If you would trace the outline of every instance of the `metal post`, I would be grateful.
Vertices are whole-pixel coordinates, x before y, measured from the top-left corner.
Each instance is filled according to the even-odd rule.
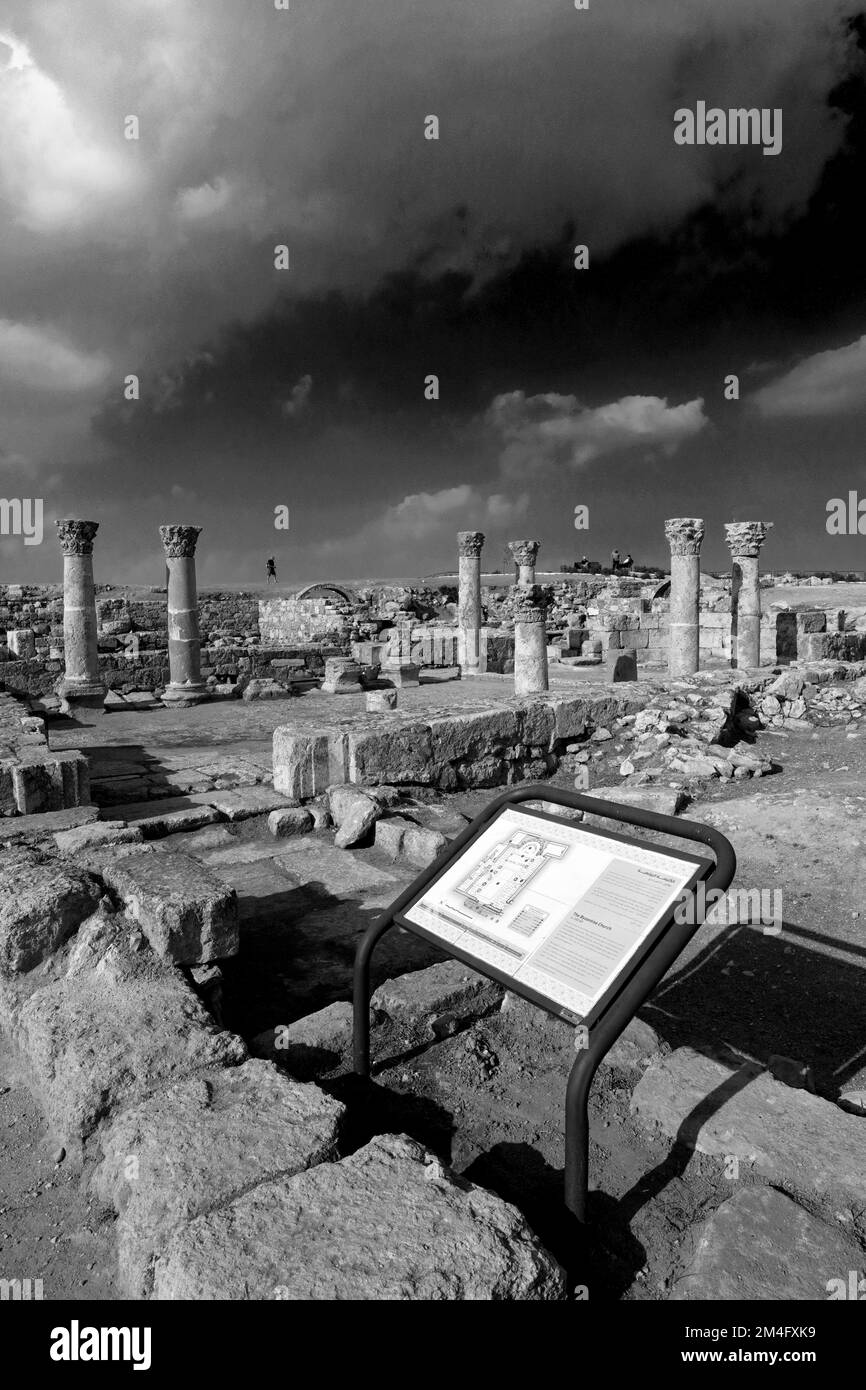
[[[369,1036],[370,960],[374,946],[404,907],[420,896],[430,883],[472,838],[476,838],[503,806],[538,800],[581,809],[587,813],[705,844],[715,853],[716,864],[704,880],[707,894],[713,889],[726,890],[736,871],[736,857],[728,840],[712,827],[630,806],[607,802],[579,793],[538,784],[513,788],[489,804],[480,814],[366,931],[357,948],[354,975],[354,1070],[362,1077],[370,1074]],[[565,1204],[579,1222],[586,1223],[589,1173],[589,1132],[588,1101],[592,1081],[600,1063],[702,923],[697,920],[683,923],[672,922],[645,959],[624,982],[599,1018],[590,1025],[589,1043],[572,1066],[567,1085],[565,1105]]]

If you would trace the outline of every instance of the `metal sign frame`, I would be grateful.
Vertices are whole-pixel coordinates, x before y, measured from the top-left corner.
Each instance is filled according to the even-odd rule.
[[[705,883],[707,892],[727,889],[737,869],[734,848],[720,832],[708,825],[541,784],[527,784],[511,788],[487,806],[367,929],[357,947],[354,971],[354,1070],[359,1076],[370,1076],[370,959],[377,942],[394,923],[436,944],[440,949],[550,1013],[588,1027],[588,1044],[577,1055],[568,1079],[565,1103],[565,1205],[581,1223],[586,1222],[589,1142],[588,1100],[591,1084],[599,1064],[702,924],[698,910],[682,915],[694,921],[677,922],[673,914],[686,892],[695,900],[698,884]],[[505,808],[527,801],[542,801],[580,810],[593,815],[709,846],[716,862],[665,849],[658,851],[696,862],[693,878],[624,965],[623,970],[584,1019],[577,1016],[495,968],[456,948],[405,918],[404,913]],[[636,842],[628,837],[584,826],[606,840]]]

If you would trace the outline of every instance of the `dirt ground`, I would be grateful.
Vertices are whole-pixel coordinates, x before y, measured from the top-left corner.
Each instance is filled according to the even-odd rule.
[[[641,1132],[629,1116],[629,1099],[642,1067],[601,1069],[592,1093],[590,1229],[578,1232],[562,1206],[564,1086],[572,1056],[569,1032],[539,1011],[521,1007],[482,1019],[468,1029],[390,1067],[369,1083],[350,1076],[332,1087],[350,1106],[344,1148],[354,1149],[376,1131],[404,1131],[424,1141],[456,1169],[519,1205],[541,1237],[595,1300],[665,1299],[704,1216],[729,1194],[718,1164]],[[713,820],[736,844],[739,885],[784,889],[784,926],[775,936],[750,923],[702,927],[642,1015],[671,1046],[693,1040],[727,1044],[766,1063],[773,1052],[795,1057],[813,1068],[818,1089],[829,1096],[862,1085],[866,1072],[862,972],[866,948],[862,836],[866,801],[866,738],[837,728],[759,736],[783,770],[762,780],[713,786],[686,814]],[[224,1022],[247,1037],[350,995],[351,963],[358,934],[412,877],[413,871],[385,860],[376,850],[336,851],[325,831],[302,853],[273,842],[260,818],[170,838],[222,871],[238,888],[243,923],[241,955],[225,969]],[[45,1298],[117,1298],[112,1269],[111,1223],[47,1144],[38,1108],[0,1054],[0,1278],[43,1279]],[[377,980],[442,959],[435,949],[408,935],[392,932],[375,957]],[[615,747],[593,765],[591,785],[617,783]],[[471,816],[496,792],[481,792],[448,799]]]

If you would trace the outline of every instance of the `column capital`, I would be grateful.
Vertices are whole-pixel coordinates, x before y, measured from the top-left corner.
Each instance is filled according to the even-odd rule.
[[[732,557],[757,557],[773,523],[766,523],[761,521],[725,523],[726,541],[731,551]]]
[[[484,534],[479,531],[462,531],[457,533],[459,556],[480,556],[485,539]]]
[[[524,586],[516,585],[511,587],[511,592],[513,608],[513,615],[515,623],[546,623],[547,609],[545,590],[542,586],[534,584]]]
[[[92,554],[94,538],[100,523],[87,520],[63,519],[55,521],[62,550],[65,556]]]
[[[202,528],[188,525],[161,525],[159,531],[167,558],[190,558],[195,557],[196,543]]]
[[[540,548],[540,540],[524,539],[507,542],[515,563],[521,565],[534,565]]]
[[[665,520],[665,533],[673,555],[698,555],[704,535],[704,521],[699,518],[679,517]]]

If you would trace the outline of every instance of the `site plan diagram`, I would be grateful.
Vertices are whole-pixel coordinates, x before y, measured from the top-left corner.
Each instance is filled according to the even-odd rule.
[[[572,822],[531,815],[524,810],[507,807],[405,913],[406,920],[501,971],[579,1017],[585,1017],[694,876],[696,860],[595,833]]]

